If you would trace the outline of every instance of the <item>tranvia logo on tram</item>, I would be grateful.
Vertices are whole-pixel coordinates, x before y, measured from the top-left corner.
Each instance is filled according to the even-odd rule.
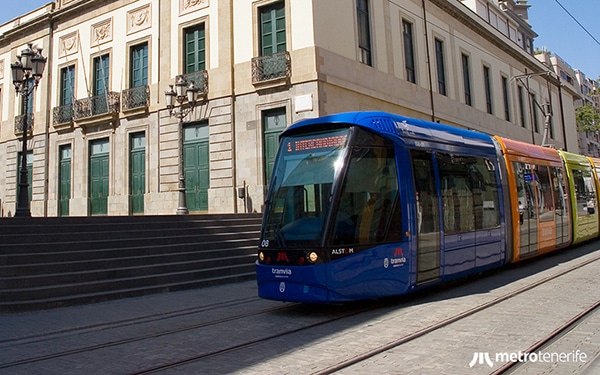
[[[386,258],[384,260],[384,268],[388,268],[390,264],[394,267],[399,267],[404,266],[407,260],[403,253],[402,248],[396,248],[394,252],[394,256],[390,259]]]
[[[287,278],[292,275],[292,270],[288,268],[283,269],[279,268],[273,268],[272,270],[272,274],[275,275],[276,278]]]

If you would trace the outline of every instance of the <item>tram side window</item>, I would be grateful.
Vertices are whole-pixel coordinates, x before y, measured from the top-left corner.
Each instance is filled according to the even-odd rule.
[[[495,164],[491,160],[479,157],[439,153],[438,158],[440,172],[441,190],[444,224],[444,230],[446,234],[465,232],[496,227],[500,225],[500,217]]]
[[[552,194],[552,190],[548,168],[544,166],[537,165],[536,168],[537,172],[537,176],[539,180],[538,193],[539,214],[539,218],[541,222],[550,221],[554,221],[554,202]]]
[[[476,158],[470,157],[439,153],[438,160],[440,174],[442,205],[444,224],[444,232],[448,234],[472,231],[475,230],[475,221],[473,195],[472,187],[470,186],[468,164],[473,162]]]
[[[554,191],[554,198],[556,214],[562,216],[566,216],[566,206],[567,196],[564,178],[563,175],[563,171],[561,168],[551,167],[550,168],[553,183],[552,184]]]
[[[411,150],[412,166],[413,167],[415,191],[416,194],[415,199],[417,218],[417,230],[419,234],[434,234],[440,232],[438,216],[438,204],[437,200],[438,194],[435,182],[432,155],[430,152],[418,150]],[[430,241],[438,236],[422,236],[421,239],[430,239],[428,246],[434,248],[438,248],[437,240]]]
[[[513,162],[513,166],[516,182],[520,220],[522,225],[524,220],[528,220],[537,217],[536,203],[535,198],[535,184],[537,184],[537,179],[534,167],[532,170],[532,165],[527,163]]]
[[[568,199],[566,186],[566,182],[564,178],[564,172],[562,168],[550,167],[551,180],[554,191],[555,213],[556,229],[557,245],[567,242],[569,238],[568,232],[569,220],[567,216],[567,205]]]
[[[596,209],[594,181],[590,170],[573,169],[572,172],[575,189],[577,205],[577,210],[578,216],[584,216],[590,214],[594,214]]]
[[[492,160],[478,157],[475,164],[470,166],[472,184],[475,197],[476,217],[475,225],[477,229],[488,229],[495,228],[500,226],[500,210],[498,184],[496,174],[496,165]]]
[[[399,207],[398,202],[398,180],[394,152],[392,147],[362,147],[353,149],[348,169],[348,173],[341,192],[335,223],[333,241],[334,245],[347,244],[366,244],[397,240],[393,233],[401,231]]]

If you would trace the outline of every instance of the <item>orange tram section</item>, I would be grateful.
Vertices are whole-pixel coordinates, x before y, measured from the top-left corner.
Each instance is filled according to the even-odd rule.
[[[507,215],[509,236],[508,240],[509,248],[513,248],[512,261],[514,262],[598,237],[600,225],[597,205],[600,188],[600,159],[587,157],[576,154],[530,144],[496,136],[495,138],[502,150],[506,165],[506,183],[509,194],[511,211]]]

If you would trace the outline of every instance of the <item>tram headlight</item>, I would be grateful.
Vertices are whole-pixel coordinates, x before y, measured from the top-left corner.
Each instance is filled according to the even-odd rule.
[[[263,251],[259,252],[258,257],[260,262],[264,262],[265,256],[263,252],[261,252]]]
[[[308,259],[311,263],[315,263],[318,259],[318,254],[315,252],[310,252],[307,257]]]

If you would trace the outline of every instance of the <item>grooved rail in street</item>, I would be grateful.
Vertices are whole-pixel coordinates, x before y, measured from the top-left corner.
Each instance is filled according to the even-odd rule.
[[[14,311],[52,307],[217,284],[255,278],[254,265],[261,221],[261,214],[211,214],[207,215],[167,216],[67,217],[45,218],[0,218],[0,311]]]

